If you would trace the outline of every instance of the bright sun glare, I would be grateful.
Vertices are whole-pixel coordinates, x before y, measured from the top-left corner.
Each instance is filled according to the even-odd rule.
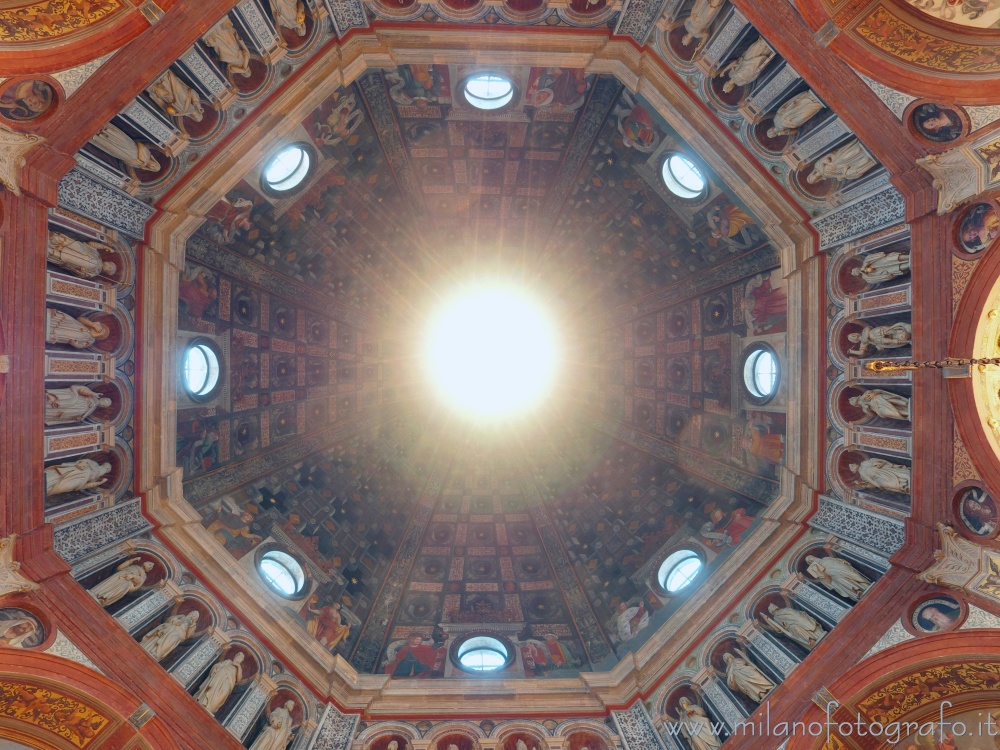
[[[425,364],[431,383],[445,401],[465,415],[482,420],[498,420],[519,416],[542,404],[552,388],[558,366],[558,347],[553,323],[547,311],[528,294],[511,286],[496,284],[465,288],[448,300],[431,319],[428,333]]]

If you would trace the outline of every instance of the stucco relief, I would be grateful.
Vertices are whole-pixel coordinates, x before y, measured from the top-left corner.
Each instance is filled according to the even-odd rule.
[[[953,483],[957,483],[971,479],[982,479],[972,462],[969,454],[959,434],[956,424],[953,429]]]

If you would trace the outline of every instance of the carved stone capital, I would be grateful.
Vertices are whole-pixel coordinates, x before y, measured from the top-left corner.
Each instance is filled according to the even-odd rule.
[[[959,205],[969,202],[982,192],[986,184],[987,176],[985,164],[966,147],[960,147],[941,154],[932,154],[917,160],[917,164],[933,176],[933,185],[939,194],[938,214],[944,214],[949,212]]]
[[[953,528],[939,522],[938,526],[941,542],[941,549],[934,552],[935,563],[917,576],[919,580],[960,590],[964,589],[981,573],[982,548],[958,535]]]
[[[16,535],[13,534],[4,538],[0,538],[0,598],[15,593],[30,591],[38,588],[37,584],[29,580],[19,573],[20,563],[13,560],[13,548]]]
[[[16,197],[21,195],[19,184],[19,172],[26,162],[25,154],[33,147],[45,141],[45,139],[35,134],[18,132],[0,124],[0,183],[9,188]]]

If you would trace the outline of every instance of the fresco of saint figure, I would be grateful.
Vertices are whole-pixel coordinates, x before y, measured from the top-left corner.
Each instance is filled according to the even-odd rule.
[[[961,605],[953,598],[949,596],[941,596],[921,602],[912,613],[911,620],[913,626],[922,632],[935,633],[950,630],[955,626],[961,616]]]
[[[935,142],[946,142],[954,140],[962,136],[963,125],[961,117],[955,110],[935,104],[927,103],[916,107],[911,115],[913,126],[922,137]]]
[[[40,117],[50,110],[55,101],[55,92],[51,85],[43,81],[35,80],[28,80],[10,85],[0,93],[0,115],[10,120],[17,121],[28,121]]]
[[[992,244],[1000,234],[1000,218],[995,207],[988,203],[979,203],[968,210],[961,222],[959,229],[959,240],[962,249],[966,252],[975,254],[984,250]]]

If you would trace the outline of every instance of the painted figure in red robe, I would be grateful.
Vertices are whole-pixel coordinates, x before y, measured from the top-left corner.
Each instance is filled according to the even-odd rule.
[[[424,637],[418,634],[411,634],[406,645],[399,648],[392,663],[385,666],[384,672],[394,677],[427,678],[434,676],[435,672],[439,672],[443,665],[444,649],[430,644],[424,644]]]

